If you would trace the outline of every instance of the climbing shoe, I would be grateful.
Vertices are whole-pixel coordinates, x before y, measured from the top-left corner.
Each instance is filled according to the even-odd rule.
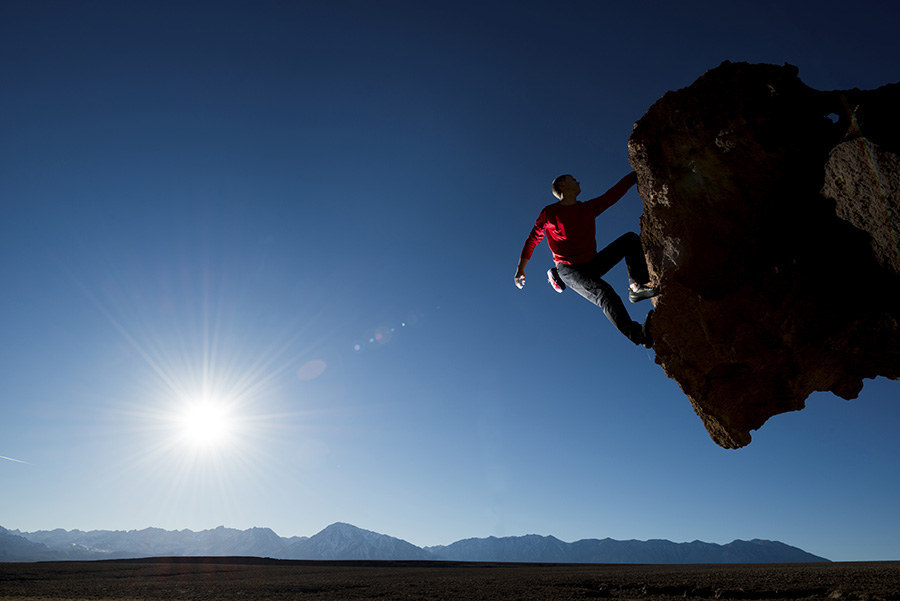
[[[566,285],[560,277],[557,268],[553,267],[547,271],[548,281],[553,288],[556,292],[561,293],[566,289]]]
[[[639,287],[637,290],[629,290],[629,301],[634,303],[657,296],[659,293],[659,288],[647,285]]]

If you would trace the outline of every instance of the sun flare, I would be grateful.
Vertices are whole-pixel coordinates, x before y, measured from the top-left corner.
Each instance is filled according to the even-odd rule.
[[[220,402],[207,400],[190,404],[180,416],[179,423],[182,438],[187,442],[200,447],[213,447],[220,446],[227,441],[234,429],[234,419],[230,414],[226,406]]]

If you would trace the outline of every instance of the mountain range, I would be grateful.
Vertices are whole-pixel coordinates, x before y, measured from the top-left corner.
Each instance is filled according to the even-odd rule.
[[[724,545],[703,542],[675,543],[667,540],[629,541],[588,539],[567,543],[552,536],[531,535],[499,538],[493,537],[461,540],[446,546],[419,547],[400,539],[362,529],[346,523],[334,523],[314,536],[284,538],[267,528],[240,530],[222,527],[196,532],[188,530],[172,531],[155,528],[126,531],[68,531],[60,529],[49,531],[25,532],[0,528],[0,562],[118,559],[147,557],[196,556],[243,556],[306,560],[447,561],[569,563],[703,564],[715,563],[791,563],[824,562],[828,560],[780,542],[754,539],[749,541],[737,540]]]

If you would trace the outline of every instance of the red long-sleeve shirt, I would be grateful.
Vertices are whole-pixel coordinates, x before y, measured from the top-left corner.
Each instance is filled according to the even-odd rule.
[[[571,205],[564,205],[559,202],[544,207],[526,241],[520,257],[526,262],[531,258],[534,250],[546,234],[555,264],[575,264],[588,261],[596,255],[596,217],[618,201],[636,181],[636,176],[632,171],[602,195],[585,202],[577,202]]]

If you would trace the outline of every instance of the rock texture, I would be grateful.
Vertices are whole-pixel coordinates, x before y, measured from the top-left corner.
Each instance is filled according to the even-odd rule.
[[[650,329],[656,341],[656,362],[682,387],[715,443],[729,449],[749,444],[752,432],[775,414],[801,409],[813,391],[830,391],[846,400],[858,396],[865,378],[900,376],[900,83],[873,90],[817,91],[802,83],[796,67],[727,62],[707,72],[689,87],[663,95],[636,125],[629,142],[630,160],[638,175],[638,190],[643,200],[642,237],[653,278],[662,286]]]

